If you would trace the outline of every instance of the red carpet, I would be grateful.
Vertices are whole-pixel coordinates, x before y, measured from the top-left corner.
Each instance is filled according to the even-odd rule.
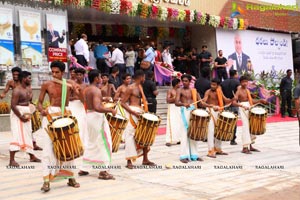
[[[288,117],[282,118],[281,115],[275,115],[273,116],[269,116],[267,119],[267,123],[285,122],[297,121],[297,118],[292,118]],[[166,132],[166,127],[160,127],[158,130],[158,135],[164,135]],[[238,120],[237,124],[238,126],[242,126],[242,121],[240,120]]]

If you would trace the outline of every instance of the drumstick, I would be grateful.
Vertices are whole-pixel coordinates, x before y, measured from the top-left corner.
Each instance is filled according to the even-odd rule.
[[[53,78],[52,82],[53,81],[57,83],[62,84],[63,84],[63,81],[59,80],[60,79]],[[72,84],[68,83],[66,83],[67,86],[72,88],[74,86]]]
[[[119,105],[120,101],[120,98],[118,98],[118,100],[116,104],[115,109],[116,110],[119,108],[117,107],[121,105]]]
[[[200,102],[202,103],[204,101],[201,99],[197,101],[192,103],[192,104],[196,104]]]

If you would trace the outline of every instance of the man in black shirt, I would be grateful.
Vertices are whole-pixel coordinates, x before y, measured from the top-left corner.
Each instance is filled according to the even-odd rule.
[[[228,77],[226,69],[227,64],[227,60],[224,56],[223,58],[223,51],[221,50],[218,51],[218,56],[215,60],[215,64],[214,65],[216,69],[218,78],[222,83],[222,77],[224,80],[228,79]]]
[[[154,81],[153,82],[154,74],[152,71],[149,71],[147,74],[146,80],[144,81],[143,86],[143,90],[148,103],[148,111],[152,113],[156,113],[157,104],[156,97],[158,94],[159,93],[156,87],[156,85]]]
[[[200,72],[199,69],[199,62],[197,56],[198,58],[197,48],[192,48],[192,52],[191,50],[189,57],[188,55],[188,58],[190,62],[190,69],[191,75],[196,77],[197,80],[199,77]]]
[[[287,105],[287,111],[289,115],[289,117],[293,117],[291,111],[291,106],[292,94],[291,92],[292,88],[293,80],[291,79],[292,71],[293,70],[289,69],[287,71],[287,76],[282,79],[280,85],[281,104],[281,115],[284,119],[286,111],[286,103]]]
[[[115,87],[116,90],[121,84],[121,82],[119,76],[119,68],[116,66],[115,65],[112,69],[112,71],[110,75],[109,76],[109,83],[113,84]]]
[[[203,97],[204,99],[204,95],[207,90],[210,89],[211,85],[210,87],[211,84],[209,80],[209,76],[210,70],[209,68],[204,68],[202,71],[201,75],[196,81],[194,86],[199,94],[202,100]]]
[[[225,97],[231,99],[234,97],[234,93],[236,93],[237,89],[240,84],[239,80],[238,79],[238,75],[237,70],[230,69],[232,70],[229,71],[230,75],[230,79],[227,79],[222,82],[221,85],[222,90]],[[239,108],[234,106],[231,106],[226,109],[232,112],[237,115],[238,115],[238,112]],[[235,142],[236,136],[236,131],[237,127],[235,125],[234,134],[234,135],[230,143],[232,145],[237,145],[236,140]]]
[[[207,51],[207,45],[203,45],[202,48],[202,52],[200,53],[198,58],[200,63],[200,71],[202,74],[203,69],[207,69],[208,67],[209,71],[209,74],[208,78],[210,78],[210,64],[213,59],[212,60],[212,56],[211,53]]]

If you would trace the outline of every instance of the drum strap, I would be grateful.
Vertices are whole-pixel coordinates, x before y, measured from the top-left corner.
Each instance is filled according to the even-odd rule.
[[[250,106],[254,105],[253,104],[253,102],[250,91],[247,89],[246,88],[249,104],[250,102]]]
[[[142,86],[140,85],[139,84],[139,89],[142,97],[142,101],[144,106],[144,111],[147,112],[148,112],[148,103],[145,97]]]
[[[62,79],[63,83],[62,84],[62,90],[61,105],[61,110],[62,116],[64,116],[65,106],[66,100],[67,88],[66,79]]]
[[[197,90],[196,89],[192,89],[191,91],[192,93],[192,97],[193,101],[195,104],[194,105],[196,109],[197,107],[197,103],[194,102],[197,102]]]
[[[125,112],[123,108],[120,103],[119,101],[117,104],[117,106],[123,118],[124,117],[125,119],[126,114],[125,116]]]
[[[220,86],[219,86],[216,91],[217,96],[220,109],[221,112],[224,108],[223,98],[223,94],[221,89]]]
[[[131,125],[134,127],[135,130],[137,127],[137,125],[133,119],[131,113],[130,115],[130,119],[129,117]]]
[[[186,108],[182,106],[181,109],[181,115],[183,122],[185,128],[188,129],[188,123],[187,119],[185,115],[185,108],[187,111],[191,111],[195,109],[194,105],[193,105],[188,108]]]

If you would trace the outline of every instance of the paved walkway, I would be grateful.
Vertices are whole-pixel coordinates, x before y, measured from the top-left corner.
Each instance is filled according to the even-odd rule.
[[[11,137],[9,132],[0,132],[0,173],[1,177],[0,188],[0,199],[31,199],[80,199],[139,200],[144,199],[148,200],[203,199],[250,200],[254,199],[271,200],[283,199],[300,200],[300,149],[298,139],[299,129],[298,122],[267,123],[267,133],[258,137],[255,146],[263,152],[247,155],[240,153],[241,149],[241,128],[238,128],[238,146],[232,146],[227,143],[223,145],[224,151],[228,152],[229,156],[220,156],[216,159],[212,159],[205,156],[207,151],[207,143],[199,142],[199,152],[205,162],[195,162],[185,165],[179,162],[179,146],[166,147],[164,135],[158,136],[150,154],[151,160],[156,162],[161,169],[141,169],[129,170],[125,168],[124,149],[113,155],[113,165],[121,169],[110,170],[117,180],[106,181],[97,179],[97,171],[92,171],[90,176],[77,178],[81,185],[78,189],[68,187],[65,181],[56,182],[51,184],[51,190],[45,194],[40,191],[42,183],[42,169],[41,164],[28,162],[28,155],[19,152],[16,159],[20,165],[35,169],[7,169],[8,159],[8,145]],[[41,133],[37,133],[38,144],[42,146]],[[80,166],[81,160],[77,158],[76,165]],[[37,156],[41,158],[41,152],[36,152]],[[137,164],[142,162],[138,159]],[[166,166],[172,168],[167,170]]]

